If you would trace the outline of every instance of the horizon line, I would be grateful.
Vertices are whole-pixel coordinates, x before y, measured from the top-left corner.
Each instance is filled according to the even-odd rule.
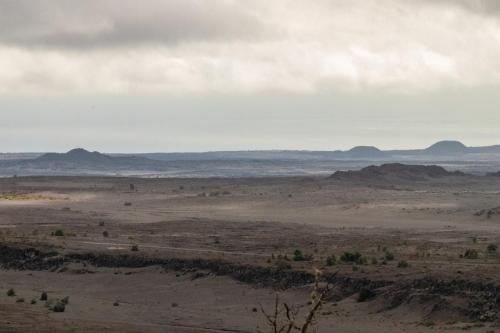
[[[453,143],[462,145],[466,148],[483,148],[500,146],[500,144],[496,144],[477,146],[468,146],[458,140],[439,140],[428,146],[421,148],[401,148],[381,149],[373,145],[357,145],[347,149],[334,149],[330,150],[320,149],[282,149],[278,148],[262,149],[237,149],[235,150],[227,149],[191,151],[152,151],[120,152],[116,152],[101,150],[88,149],[81,146],[75,147],[67,150],[53,151],[48,150],[44,151],[10,151],[0,152],[0,154],[6,155],[7,154],[41,154],[54,153],[63,154],[78,149],[82,149],[89,152],[97,152],[105,154],[120,154],[124,155],[131,154],[198,154],[242,152],[348,152],[356,148],[373,148],[383,152],[388,151],[400,151],[411,150],[416,151],[421,150],[425,150],[437,144],[444,143]]]

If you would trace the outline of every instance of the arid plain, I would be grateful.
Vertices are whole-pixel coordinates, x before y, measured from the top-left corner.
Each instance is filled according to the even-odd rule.
[[[267,331],[261,308],[271,311],[277,292],[287,303],[307,308],[316,269],[334,286],[317,320],[317,332],[451,332],[455,331],[492,332],[500,318],[500,301],[496,297],[500,288],[500,259],[495,248],[500,238],[500,177],[488,176],[412,174],[413,170],[396,170],[379,178],[345,174],[335,177],[152,179],[108,177],[21,177],[0,179],[0,332],[248,332]],[[53,312],[50,305],[67,297],[68,302],[63,313]],[[41,292],[47,292],[48,301],[40,301]],[[16,296],[6,296],[10,288]]]

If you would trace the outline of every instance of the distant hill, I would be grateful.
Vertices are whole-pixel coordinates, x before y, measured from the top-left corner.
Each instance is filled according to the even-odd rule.
[[[107,155],[97,152],[90,152],[84,149],[78,148],[65,153],[47,153],[33,159],[26,159],[14,161],[5,161],[0,166],[19,171],[35,171],[36,174],[45,170],[49,173],[56,172],[69,173],[81,171],[84,173],[113,172],[117,172],[125,170],[151,170],[164,169],[165,166],[163,162],[135,156],[117,157]]]
[[[371,146],[358,146],[353,148],[346,152],[346,155],[352,158],[380,158],[388,156],[382,151],[375,147]]]
[[[424,149],[393,150],[382,150],[373,146],[357,146],[349,150],[323,151],[291,150],[231,151],[222,151],[194,153],[154,153],[132,154],[105,154],[98,152],[91,152],[81,148],[71,150],[66,153],[12,153],[0,155],[0,176],[11,175],[76,175],[80,174],[170,176],[189,177],[193,176],[222,177],[283,176],[300,175],[328,175],[335,170],[357,170],[372,164],[379,165],[399,163],[412,164],[437,165],[476,174],[492,173],[500,170],[500,145],[480,147],[469,147],[457,141],[448,140],[438,142]],[[409,174],[410,179],[416,175]]]
[[[295,150],[264,150],[230,151],[197,152],[187,153],[147,153],[125,154],[103,154],[96,152],[90,152],[80,148],[72,150],[64,154],[48,153],[43,155],[35,153],[18,153],[0,154],[0,160],[32,160],[36,157],[40,157],[39,161],[91,161],[104,164],[109,163],[111,158],[122,157],[133,157],[143,159],[159,161],[187,161],[260,160],[320,160],[324,161],[335,160],[353,160],[398,161],[418,160],[422,161],[463,160],[469,158],[473,160],[481,159],[486,160],[500,160],[500,145],[477,147],[469,147],[458,141],[446,140],[437,142],[429,147],[422,149],[392,150],[382,150],[373,146],[356,146],[349,150],[321,151]]]
[[[126,167],[134,167],[160,165],[157,161],[143,157],[133,156],[115,157],[103,154],[95,151],[91,152],[81,148],[77,148],[65,153],[47,153],[31,161],[25,161],[25,162],[37,165],[48,165],[57,167],[61,166],[65,167],[70,165],[99,168],[111,167],[115,168]]]
[[[410,165],[398,163],[391,163],[378,166],[369,166],[357,171],[338,171],[331,175],[330,179],[343,180],[372,181],[383,180],[389,180],[393,179],[413,181],[426,180],[454,176],[462,176],[466,174],[457,171],[453,172],[448,171],[442,167],[434,165]]]
[[[82,163],[86,165],[108,165],[114,163],[115,159],[122,159],[119,157],[113,157],[97,152],[90,152],[84,149],[80,148],[76,148],[65,153],[47,153],[35,159],[31,162],[34,163],[45,164],[43,163],[63,164]]]
[[[458,141],[440,141],[423,150],[422,153],[426,154],[447,156],[449,155],[467,153],[468,149],[464,144]]]
[[[159,153],[129,154],[123,156],[140,156],[152,159],[166,161],[176,161],[185,160],[196,161],[219,160],[325,160],[365,160],[388,161],[406,161],[411,160],[420,161],[424,160],[428,161],[453,160],[464,160],[464,158],[469,158],[475,160],[479,158],[489,160],[500,160],[500,145],[480,147],[468,147],[458,141],[447,140],[438,142],[424,149],[392,150],[381,150],[373,146],[357,146],[349,150],[321,151],[291,150],[242,151],[225,151],[194,153]]]

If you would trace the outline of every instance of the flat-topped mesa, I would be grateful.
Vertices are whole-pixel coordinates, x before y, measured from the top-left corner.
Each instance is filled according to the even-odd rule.
[[[384,157],[385,153],[379,149],[373,146],[356,146],[345,153],[351,157],[358,157],[373,158]]]
[[[31,160],[24,160],[18,163],[19,168],[25,168],[29,170],[39,170],[53,172],[55,171],[65,173],[75,173],[92,171],[93,173],[98,172],[117,172],[123,170],[129,170],[133,171],[140,170],[150,170],[154,171],[159,169],[163,170],[167,168],[165,162],[153,160],[144,157],[132,156],[110,156],[96,151],[92,152],[81,148],[77,148],[71,150],[66,153],[48,153]]]
[[[75,162],[75,163],[84,161],[93,162],[99,162],[108,161],[112,158],[110,156],[96,152],[91,152],[81,148],[77,148],[71,150],[66,153],[48,153],[43,155],[35,160],[43,161],[62,162]]]
[[[432,179],[453,176],[462,176],[466,174],[458,171],[450,172],[442,167],[435,165],[409,165],[398,163],[391,163],[378,166],[372,165],[357,171],[337,171],[329,178],[340,180],[359,180],[368,181],[373,180],[396,179],[411,180],[409,181]]]
[[[468,151],[468,147],[462,143],[458,141],[452,141],[448,140],[446,141],[442,141],[438,142],[423,150],[423,154],[437,155],[441,155],[445,156],[451,154],[457,154],[464,153]]]

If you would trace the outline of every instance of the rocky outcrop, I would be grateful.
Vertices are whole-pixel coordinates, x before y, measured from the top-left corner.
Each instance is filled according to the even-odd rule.
[[[477,211],[477,212],[473,214],[478,217],[485,217],[488,219],[490,219],[495,216],[500,215],[500,207],[493,207],[495,208],[484,209]]]
[[[462,279],[443,280],[430,277],[414,279],[383,280],[345,276],[334,274],[324,274],[324,280],[334,286],[330,300],[335,301],[358,294],[358,301],[379,303],[379,311],[385,311],[407,306],[415,310],[415,304],[422,307],[425,317],[435,320],[441,316],[448,321],[451,316],[459,320],[480,321],[500,321],[500,285]],[[44,252],[34,248],[27,248],[5,245],[0,245],[0,267],[4,269],[64,271],[65,265],[77,263],[99,267],[124,268],[138,268],[152,266],[160,266],[167,270],[196,273],[201,271],[216,275],[229,276],[241,282],[265,287],[286,288],[308,285],[315,281],[315,277],[312,273],[283,268],[236,264],[222,260],[163,258],[149,258],[145,256],[124,254],[120,255],[113,255],[98,253],[73,253],[62,255],[55,252]],[[370,296],[360,298],[361,294]]]
[[[338,180],[376,181],[391,180],[397,180],[418,181],[434,179],[453,176],[464,176],[465,174],[457,171],[451,172],[439,166],[433,165],[411,165],[396,163],[391,163],[378,166],[369,166],[357,171],[336,171],[330,178]]]

